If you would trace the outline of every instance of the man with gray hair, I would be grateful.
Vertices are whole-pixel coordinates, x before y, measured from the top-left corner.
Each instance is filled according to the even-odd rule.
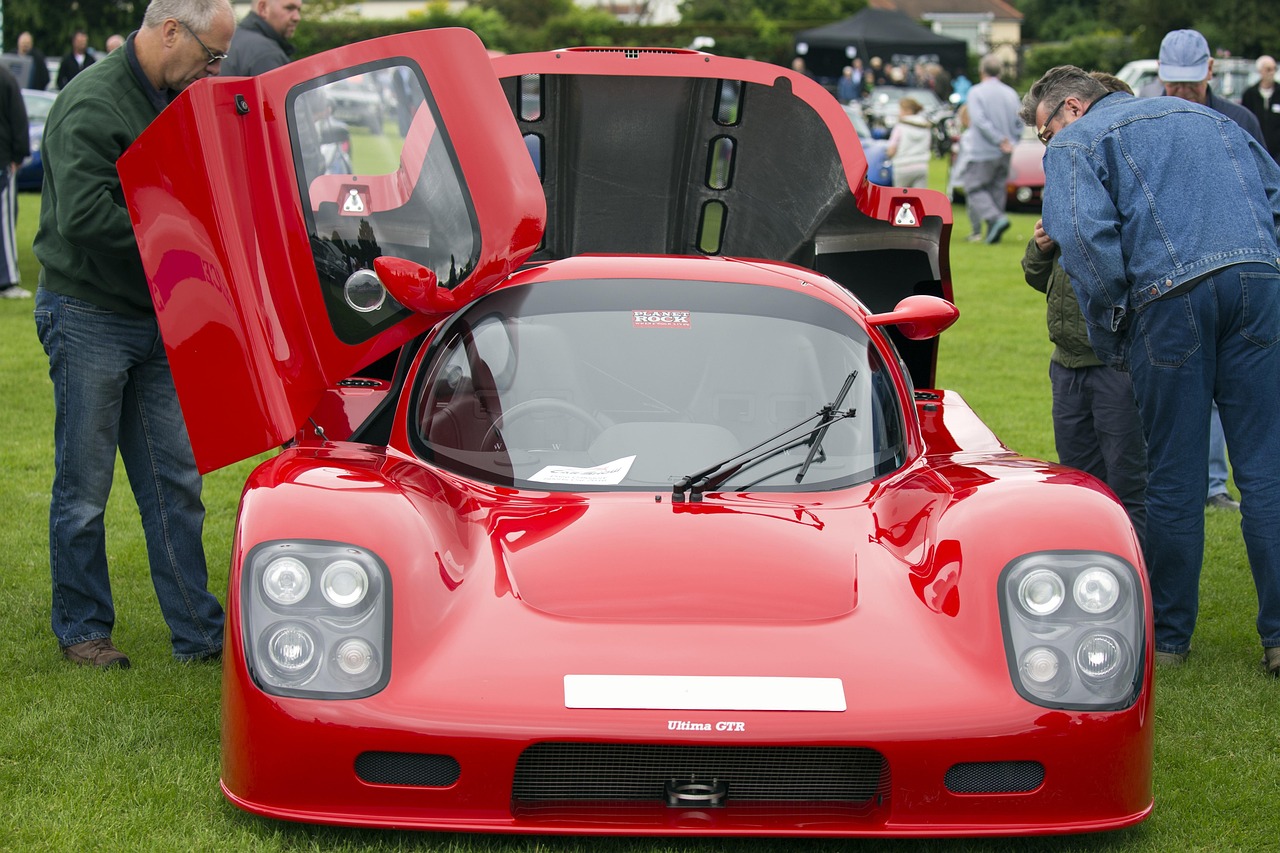
[[[220,658],[224,611],[207,588],[207,568],[202,542],[201,478],[196,467],[116,167],[117,159],[180,92],[199,79],[217,74],[236,27],[230,0],[150,0],[140,28],[120,48],[84,70],[56,100],[46,122],[42,152],[45,169],[41,215],[33,250],[42,264],[35,313],[37,331],[49,359],[55,406],[55,470],[50,509],[50,550],[53,631],[67,661],[102,668],[128,668],[130,659],[111,644],[114,617],[103,522],[118,448],[141,514],[153,584],[168,627],[174,656],[181,662]]]
[[[1078,67],[1051,68],[1029,91],[1020,114],[1046,144],[1043,227],[1061,249],[1061,262],[1079,298],[1093,348],[1103,362],[1129,371],[1148,443],[1147,531],[1143,553],[1151,582],[1157,665],[1179,665],[1187,658],[1198,611],[1198,591],[1204,551],[1204,501],[1211,403],[1218,403],[1241,494],[1242,528],[1259,601],[1257,623],[1266,671],[1280,677],[1280,463],[1280,396],[1258,391],[1280,387],[1280,168],[1263,147],[1235,122],[1209,107],[1179,98],[1138,99],[1108,90]]]
[[[980,61],[981,81],[970,89],[965,102],[969,112],[969,125],[961,137],[960,146],[964,153],[965,164],[958,177],[964,188],[972,230],[968,239],[972,242],[980,241],[983,223],[987,226],[986,243],[998,243],[1011,224],[1005,214],[1007,202],[1007,184],[1011,167],[1012,151],[1022,131],[1018,118],[1020,101],[1015,91],[1000,80],[1004,65],[999,57],[990,53]]]

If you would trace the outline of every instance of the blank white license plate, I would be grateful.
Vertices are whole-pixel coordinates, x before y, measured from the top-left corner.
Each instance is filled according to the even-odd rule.
[[[825,678],[729,676],[595,675],[575,674],[564,676],[565,706],[569,708],[616,709],[788,711],[819,711],[840,712],[846,710],[845,695],[841,678]]]

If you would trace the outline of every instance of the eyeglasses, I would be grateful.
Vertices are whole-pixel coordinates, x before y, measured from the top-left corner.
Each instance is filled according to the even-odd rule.
[[[1042,143],[1047,145],[1055,133],[1048,129],[1050,125],[1056,116],[1062,109],[1065,104],[1065,99],[1058,104],[1058,105],[1050,114],[1044,123],[1037,129],[1037,137]]]
[[[206,64],[211,65],[229,58],[227,53],[216,53],[207,46],[200,38],[191,27],[184,22],[180,20],[178,21],[206,52],[209,58]]]

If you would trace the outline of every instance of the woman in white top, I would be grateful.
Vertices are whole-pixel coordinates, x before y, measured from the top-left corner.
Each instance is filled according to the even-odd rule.
[[[932,124],[920,114],[923,106],[910,96],[901,99],[899,106],[899,118],[890,135],[885,155],[892,160],[895,187],[927,188],[928,168],[931,154]]]

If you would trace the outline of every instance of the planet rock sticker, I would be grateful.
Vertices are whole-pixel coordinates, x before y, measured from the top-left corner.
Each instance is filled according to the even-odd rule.
[[[691,328],[691,312],[686,310],[669,310],[642,309],[633,311],[633,326],[637,328]]]

